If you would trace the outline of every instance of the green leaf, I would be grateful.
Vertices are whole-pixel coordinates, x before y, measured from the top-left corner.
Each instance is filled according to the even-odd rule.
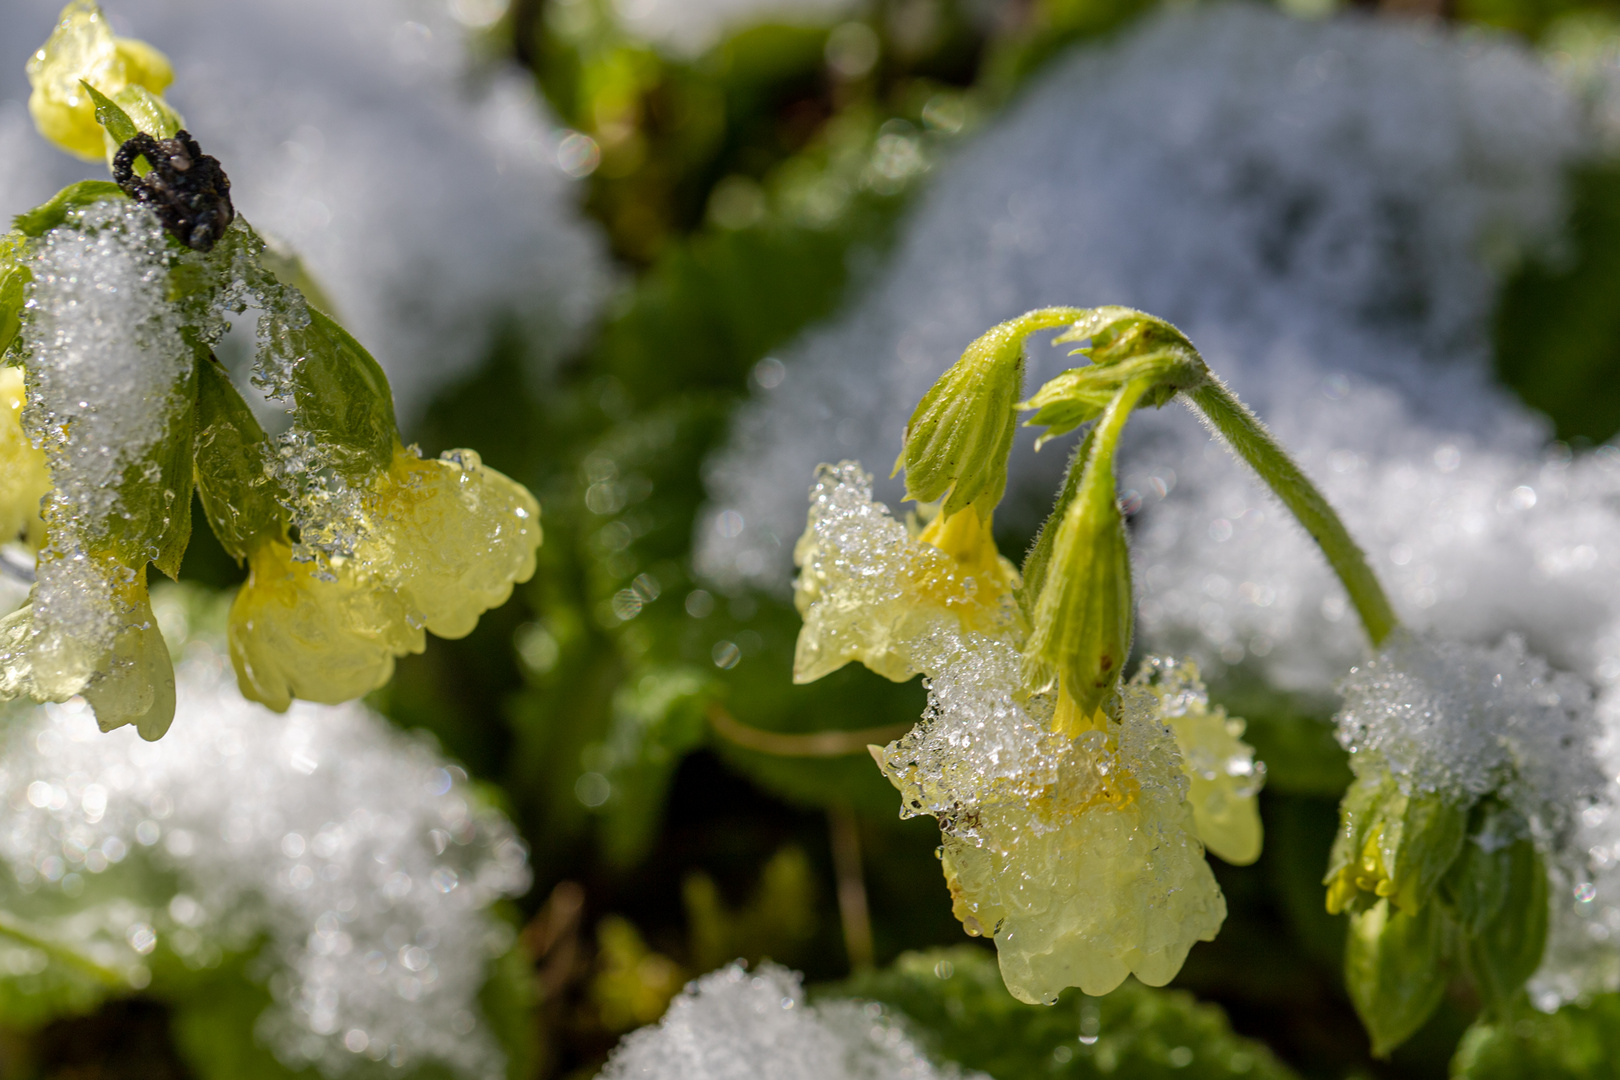
[[[24,238],[20,233],[12,232],[0,237],[0,358],[4,358],[21,331],[21,315],[25,301],[25,287],[31,279],[31,271],[20,262],[24,254]]]
[[[364,483],[390,464],[398,437],[390,388],[381,367],[361,345],[329,316],[310,306],[308,325],[290,333],[293,354],[302,357],[292,372],[295,424],[315,437],[329,455],[332,467],[349,482]]]
[[[1478,1022],[1465,1035],[1451,1064],[1451,1080],[1614,1080],[1620,1076],[1620,995],[1603,993],[1584,1005],[1568,1005],[1550,1015],[1527,1011],[1511,1021]]]
[[[140,131],[151,135],[160,140],[173,138],[184,125],[184,121],[176,111],[162,98],[145,87],[137,84],[131,84],[113,96],[114,108],[121,107],[129,121]],[[109,138],[113,137],[109,128]]]
[[[1438,905],[1430,904],[1411,915],[1383,899],[1352,918],[1345,959],[1346,980],[1351,1000],[1371,1038],[1374,1056],[1385,1057],[1420,1028],[1441,1002],[1448,981],[1446,923]]]
[[[286,514],[276,499],[265,469],[267,436],[218,361],[210,357],[198,366],[197,420],[193,447],[198,491],[210,527],[226,551],[240,562],[252,551],[261,536],[281,536],[286,530]]]
[[[931,1055],[1007,1080],[1052,1076],[1064,1080],[1109,1076],[1145,1080],[1216,1080],[1228,1077],[1281,1080],[1295,1075],[1262,1044],[1234,1034],[1221,1010],[1180,991],[1149,989],[1132,980],[1100,999],[1067,990],[1053,1007],[1020,1004],[1005,989],[992,951],[965,946],[904,954],[890,967],[815,991],[815,998],[854,997],[879,1002],[903,1015],[907,1029]]]
[[[45,203],[14,218],[14,226],[29,238],[37,238],[62,223],[70,210],[107,199],[127,199],[125,193],[112,181],[86,180],[65,187]]]
[[[96,118],[112,139],[120,146],[141,132],[127,113],[116,103],[87,82],[81,79],[80,85],[94,101]]]

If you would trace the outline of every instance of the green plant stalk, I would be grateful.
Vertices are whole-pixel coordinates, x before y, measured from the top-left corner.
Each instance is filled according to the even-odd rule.
[[[1399,624],[1391,604],[1361,550],[1331,506],[1265,426],[1225,385],[1211,373],[1203,386],[1184,392],[1209,425],[1224,438],[1231,449],[1253,468],[1315,540],[1348,593],[1373,645],[1377,648]]]
[[[52,940],[30,927],[28,923],[5,911],[0,911],[0,936],[8,937],[23,944],[40,950],[112,987],[128,987],[124,976],[112,969],[102,966],[79,952]]]

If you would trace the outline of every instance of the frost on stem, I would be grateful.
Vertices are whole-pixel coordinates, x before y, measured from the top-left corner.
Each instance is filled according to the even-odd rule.
[[[1125,688],[1119,718],[1060,716],[1052,696],[1026,696],[1020,678],[1025,625],[1009,590],[1016,581],[970,508],[957,516],[976,525],[967,536],[937,521],[916,538],[871,497],[871,477],[849,462],[818,469],[807,530],[799,543],[799,602],[805,617],[795,676],[818,677],[855,658],[894,680],[924,673],[931,697],[922,721],[910,734],[873,754],[902,795],[902,814],[936,816],[943,832],[942,859],[956,914],[970,932],[995,937],[1007,987],[1025,1001],[1052,1000],[1066,985],[1104,994],[1133,972],[1146,983],[1163,984],[1176,973],[1193,941],[1214,938],[1226,909],[1203,854],[1205,844],[1238,860],[1257,856],[1258,820],[1252,805],[1261,773],[1237,736],[1242,726],[1208,707],[1193,670],[1159,660]]]
[[[205,971],[244,951],[256,951],[274,998],[255,1029],[289,1068],[317,1067],[325,1076],[392,1075],[433,1061],[485,1080],[505,1075],[501,1053],[477,1002],[490,956],[510,944],[510,931],[489,913],[492,903],[529,887],[525,852],[511,825],[469,791],[464,773],[418,739],[402,735],[361,706],[298,705],[279,717],[241,698],[215,641],[192,640],[178,669],[178,707],[175,737],[148,744],[127,731],[103,735],[81,702],[11,710],[0,747],[0,799],[10,809],[0,836],[0,908],[23,916],[51,942],[123,975],[137,988],[170,972]],[[18,994],[42,993],[74,973],[59,960],[10,938],[0,941],[0,980]]]
[[[671,1004],[661,1023],[630,1034],[616,1049],[601,1074],[602,1080],[751,1080],[768,1075],[773,1080],[989,1080],[981,1074],[932,1064],[895,1021],[872,1006],[848,1000],[809,1005],[799,975],[767,962],[751,973],[737,963],[694,980]]]

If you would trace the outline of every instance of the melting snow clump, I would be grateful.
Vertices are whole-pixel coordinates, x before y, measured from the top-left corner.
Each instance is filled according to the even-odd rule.
[[[750,974],[738,963],[696,979],[673,1001],[661,1023],[633,1032],[623,1040],[600,1075],[600,1080],[803,1080],[989,1080],[983,1074],[966,1072],[953,1065],[934,1067],[880,1006],[850,1001],[807,1004],[800,975],[767,962]]]
[[[103,735],[82,700],[11,711],[0,747],[0,855],[8,869],[3,906],[140,987],[150,979],[147,959],[160,950],[195,970],[208,968],[263,937],[273,1003],[258,1021],[257,1033],[289,1067],[316,1066],[324,1075],[392,1075],[434,1060],[474,1078],[504,1076],[503,1056],[478,1011],[487,959],[510,945],[510,932],[487,912],[497,898],[521,894],[530,884],[525,850],[508,822],[471,798],[462,771],[357,704],[329,707],[298,702],[282,716],[241,699],[222,656],[195,640],[178,670],[178,714],[168,738],[148,744],[127,728]],[[45,971],[44,954],[16,942],[0,943],[0,974],[26,978]]]

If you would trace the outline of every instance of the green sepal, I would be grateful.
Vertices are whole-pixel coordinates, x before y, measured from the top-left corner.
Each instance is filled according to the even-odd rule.
[[[192,449],[196,420],[196,399],[198,380],[195,366],[185,388],[184,404],[173,417],[165,438],[159,448],[158,464],[162,470],[158,495],[165,525],[156,542],[157,556],[150,561],[171,580],[178,581],[179,573],[190,538],[192,526],[191,516],[195,478]]]
[[[125,110],[86,81],[81,80],[80,85],[88,94],[95,104],[95,114],[97,122],[103,127],[107,135],[120,146],[138,134],[140,130]]]
[[[949,516],[970,505],[986,520],[1005,492],[1008,460],[1016,428],[1017,403],[1023,392],[1023,341],[1030,333],[1070,323],[1084,313],[1077,308],[1039,309],[996,326],[975,340],[922,398],[907,425],[904,445],[895,471],[906,470],[907,499],[925,503],[945,499],[941,512]]]
[[[1042,525],[1022,565],[1019,585],[1014,590],[1015,597],[1026,620],[1033,621],[1036,604],[1045,582],[1060,526],[1069,507],[1078,493],[1085,463],[1089,458],[1095,431],[1088,431],[1071,455],[1060,492],[1052,510]]]
[[[293,416],[296,426],[314,437],[328,456],[331,467],[351,483],[364,484],[390,464],[398,437],[390,387],[382,368],[358,342],[327,315],[310,306],[308,326],[291,332],[300,359],[292,375],[294,405]]]
[[[1189,339],[1170,323],[1137,310],[1113,305],[1086,310],[1052,343],[1061,344],[1090,340],[1090,346],[1075,351],[1090,358],[1090,366],[1067,370],[1046,383],[1031,398],[1017,406],[1020,411],[1035,411],[1025,426],[1043,426],[1048,429],[1037,439],[1037,449],[1046,442],[1098,417],[1119,388],[1142,379],[1150,384],[1139,406],[1162,407],[1180,391],[1194,389],[1208,380],[1207,368]]]
[[[198,490],[208,524],[225,550],[240,562],[248,556],[261,537],[284,535],[287,524],[286,513],[277,500],[265,468],[268,437],[218,361],[211,356],[198,365],[197,420],[193,447]]]
[[[1450,976],[1447,961],[1449,927],[1438,905],[1426,905],[1414,915],[1396,908],[1385,899],[1352,917],[1345,958],[1347,988],[1353,1004],[1371,1038],[1373,1055],[1383,1058],[1422,1027],[1442,999]]]
[[[24,236],[17,231],[0,236],[0,358],[4,357],[18,337],[21,330],[21,315],[25,302],[25,288],[31,277],[31,272],[21,261],[24,251]]]
[[[1482,858],[1469,861],[1475,873],[1496,879],[1485,891],[1497,895],[1497,911],[1477,930],[1466,930],[1463,936],[1463,957],[1488,1015],[1506,1019],[1519,999],[1525,983],[1540,965],[1548,936],[1549,890],[1545,867],[1531,840],[1521,839],[1487,854],[1473,842],[1467,848],[1479,850]]]
[[[14,218],[14,227],[30,238],[36,238],[61,224],[73,209],[111,198],[124,199],[128,196],[112,181],[86,180],[65,187],[45,203]]]
[[[1023,680],[1029,690],[1041,693],[1059,683],[1086,716],[1096,709],[1116,686],[1130,650],[1133,617],[1129,546],[1116,496],[1113,459],[1124,424],[1147,385],[1138,382],[1120,390],[1088,441],[1091,447],[1078,488],[1062,516],[1045,570],[1025,652]]]

